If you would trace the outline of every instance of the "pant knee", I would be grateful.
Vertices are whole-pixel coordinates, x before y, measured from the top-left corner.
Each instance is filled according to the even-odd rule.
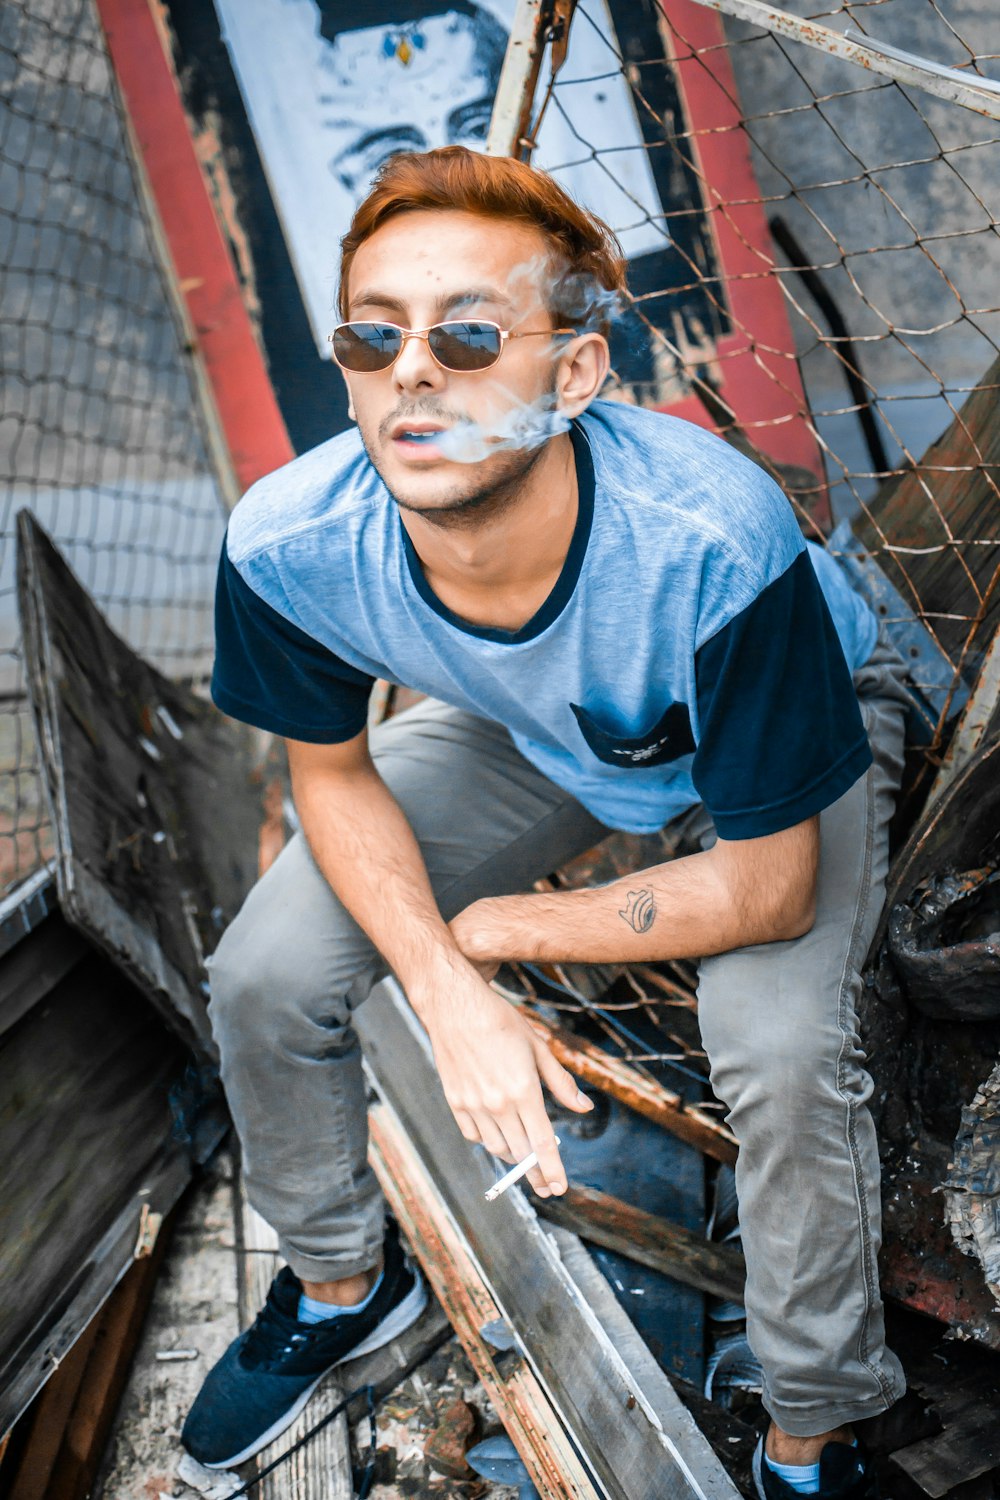
[[[208,964],[210,997],[209,1016],[224,1065],[248,1048],[309,1053],[343,1050],[350,1042],[350,1004],[343,987],[333,982],[330,943],[308,942],[303,933],[291,944],[278,932],[240,914],[227,930]]]

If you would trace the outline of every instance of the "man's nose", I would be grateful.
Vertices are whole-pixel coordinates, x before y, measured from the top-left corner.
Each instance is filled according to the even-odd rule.
[[[401,392],[420,388],[440,389],[445,383],[446,373],[431,355],[426,338],[410,335],[404,339],[403,347],[393,367],[393,381]]]

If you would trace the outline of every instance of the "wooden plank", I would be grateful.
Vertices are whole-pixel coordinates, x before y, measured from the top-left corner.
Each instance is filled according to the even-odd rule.
[[[734,1164],[739,1150],[736,1138],[727,1127],[696,1106],[687,1104],[682,1097],[638,1072],[627,1063],[611,1056],[596,1045],[555,1026],[538,1015],[526,1013],[526,1017],[538,1034],[544,1038],[555,1058],[579,1078],[604,1091],[716,1160],[728,1164]]]
[[[736,1494],[709,1447],[689,1434],[664,1431],[636,1379],[610,1342],[563,1266],[553,1244],[522,1194],[514,1191],[489,1204],[483,1195],[494,1179],[493,1162],[464,1142],[443,1096],[427,1038],[396,984],[387,980],[376,987],[356,1016],[356,1025],[380,1095],[392,1105],[443,1202],[466,1239],[505,1318],[517,1334],[539,1382],[609,1496],[637,1500],[669,1492],[679,1500]]]
[[[254,1493],[262,1500],[350,1500],[354,1496],[347,1414],[341,1414],[284,1464],[263,1478]],[[283,1263],[279,1255],[277,1234],[248,1203],[242,1173],[238,1175],[237,1257],[238,1307],[241,1327],[248,1327],[265,1302],[272,1280]],[[264,1467],[289,1449],[340,1402],[346,1388],[339,1372],[324,1379],[304,1410],[281,1437],[263,1451],[258,1467]]]
[[[5,1490],[10,1500],[89,1500],[129,1369],[169,1236],[169,1225],[157,1238],[152,1254],[134,1263],[60,1365],[22,1421],[28,1431],[17,1430],[20,1461]]]
[[[957,1492],[956,1488],[984,1475],[1000,1474],[1000,1377],[995,1369],[982,1367],[977,1372],[962,1370],[957,1377],[948,1370],[929,1384],[917,1380],[922,1394],[929,1396],[944,1425],[942,1431],[895,1451],[891,1463],[918,1484],[923,1493],[937,1500]]]
[[[741,1254],[649,1212],[639,1209],[608,1193],[571,1183],[565,1195],[531,1199],[538,1215],[592,1243],[608,1248],[681,1282],[727,1300],[742,1302],[745,1282],[745,1264]]]
[[[154,0],[96,0],[140,160],[158,213],[160,236],[169,249],[174,282],[186,306],[240,487],[245,489],[258,478],[291,459],[293,451],[243,295],[243,289],[206,186],[183,111],[165,37]]]
[[[57,985],[84,956],[92,951],[82,937],[64,921],[58,912],[54,912],[0,959],[0,1036],[17,1023]]]
[[[0,1043],[0,1096],[6,1101],[0,1141],[0,1196],[5,1212],[4,1276],[0,1281],[0,1431],[6,1430],[64,1357],[132,1261],[143,1206],[162,1215],[172,1206],[191,1174],[190,1148],[174,1137],[175,1123],[169,1100],[171,1089],[182,1086],[189,1056],[126,980],[97,953],[80,962]]]
[[[544,1391],[519,1354],[498,1353],[482,1338],[482,1328],[503,1316],[467,1244],[392,1109],[382,1101],[370,1110],[370,1157],[389,1203],[504,1425],[513,1440],[533,1480],[547,1500],[598,1500],[600,1493],[578,1457]]]

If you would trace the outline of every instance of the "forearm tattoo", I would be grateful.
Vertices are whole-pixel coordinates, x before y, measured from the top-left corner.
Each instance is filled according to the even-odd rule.
[[[656,914],[656,906],[653,894],[648,888],[637,891],[629,891],[625,908],[619,911],[620,917],[637,933],[641,934],[649,931],[654,922]]]

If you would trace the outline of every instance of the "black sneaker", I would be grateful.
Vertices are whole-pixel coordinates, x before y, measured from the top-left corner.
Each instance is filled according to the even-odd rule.
[[[859,1447],[832,1442],[825,1445],[820,1456],[820,1485],[816,1500],[878,1500],[879,1491],[876,1477]],[[764,1463],[764,1439],[760,1440],[753,1459],[753,1475],[759,1500],[802,1500],[800,1496]]]
[[[249,1329],[240,1334],[209,1373],[182,1429],[181,1440],[190,1455],[207,1468],[226,1469],[246,1461],[279,1436],[299,1414],[325,1374],[341,1363],[383,1346],[414,1322],[427,1304],[427,1289],[419,1272],[405,1259],[394,1222],[387,1221],[384,1276],[374,1297],[362,1312],[309,1325],[296,1319],[302,1284],[287,1266],[273,1280],[264,1308]]]

